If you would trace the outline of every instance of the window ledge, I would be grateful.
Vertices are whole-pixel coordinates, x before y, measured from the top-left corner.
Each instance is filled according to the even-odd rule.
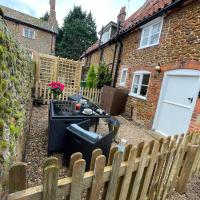
[[[31,37],[22,36],[25,38],[35,40],[35,38],[29,38]]]
[[[155,47],[159,45],[159,43],[155,44],[142,47],[139,47],[138,50],[145,49],[146,48]]]
[[[125,87],[125,83],[120,83],[119,86],[124,87]]]
[[[129,93],[128,95],[132,97],[139,98],[137,99],[147,100],[147,98],[143,96]]]

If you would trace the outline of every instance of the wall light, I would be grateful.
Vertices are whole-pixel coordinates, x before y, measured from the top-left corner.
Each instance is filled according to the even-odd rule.
[[[161,71],[161,67],[159,63],[156,67],[155,65],[155,69],[159,74]]]

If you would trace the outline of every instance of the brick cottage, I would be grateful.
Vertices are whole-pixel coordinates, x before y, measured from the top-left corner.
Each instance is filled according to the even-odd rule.
[[[49,54],[54,54],[55,52],[55,46],[56,36],[58,32],[58,23],[57,25],[55,6],[56,1],[54,0],[50,0],[50,10],[49,14],[48,21],[42,20],[44,19],[39,19],[32,16],[28,15],[7,7],[0,5],[0,10],[2,10],[4,19],[9,29],[13,34],[21,45],[26,48],[30,51],[30,54],[32,57],[35,51],[37,52]]]
[[[125,112],[131,116],[133,120],[164,135],[172,135],[186,132],[189,130],[200,130],[200,101],[199,97],[200,85],[200,0],[147,0],[141,8],[125,20],[125,8],[122,8],[118,17],[118,23],[119,31],[104,43],[98,41],[85,52],[82,57],[84,57],[87,65],[91,64],[98,65],[100,61],[104,61],[112,67],[114,82],[113,86],[130,89],[126,105]]]

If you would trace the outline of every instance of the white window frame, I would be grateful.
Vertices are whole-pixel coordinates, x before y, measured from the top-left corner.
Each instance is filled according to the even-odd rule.
[[[27,27],[23,27],[23,36],[30,39],[35,39],[35,30]],[[33,37],[30,37],[30,32],[33,31]],[[25,29],[29,30],[28,31],[28,35],[25,34]]]
[[[101,37],[101,42],[103,44],[107,42],[110,40],[110,37],[111,37],[111,27],[108,28],[106,30],[104,30]],[[106,35],[105,34],[106,34]],[[106,36],[106,37],[105,37]]]
[[[149,80],[150,83],[151,73],[148,71],[136,71],[135,73],[134,71],[132,82],[131,89],[129,95],[135,97],[145,100],[147,99],[148,90],[149,86],[149,83],[148,83],[146,96],[144,96],[140,95],[141,87],[142,85],[143,75],[148,74],[150,75]],[[136,95],[136,93],[132,93],[133,88],[134,84],[134,82],[136,75],[139,75],[140,76],[138,86],[138,90]]]
[[[160,43],[160,38],[162,30],[163,24],[163,17],[159,17],[155,19],[144,25],[140,27],[142,30],[141,38],[140,41],[140,45],[139,49],[141,49],[157,45]],[[161,23],[160,28],[158,39],[158,42],[154,43],[155,44],[150,44],[150,39],[152,35],[152,30],[154,25],[159,24],[157,23]],[[142,45],[144,35],[144,31],[148,28],[150,28],[148,39],[148,44],[143,46]]]
[[[120,86],[125,86],[126,82],[127,72],[128,72],[128,68],[123,68],[121,72],[120,82]],[[126,72],[125,77],[124,83],[122,80],[122,77],[124,72]]]

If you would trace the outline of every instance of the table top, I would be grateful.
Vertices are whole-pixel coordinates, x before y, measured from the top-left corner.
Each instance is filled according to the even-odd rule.
[[[110,118],[110,115],[106,113],[104,114],[100,114],[94,111],[93,110],[93,114],[89,115],[84,114],[80,111],[76,111],[72,113],[71,113],[67,111],[62,110],[59,112],[55,112],[53,107],[53,103],[51,101],[50,107],[51,117],[54,119],[90,119],[95,118],[93,119],[104,118]],[[98,105],[97,107],[99,108]]]

